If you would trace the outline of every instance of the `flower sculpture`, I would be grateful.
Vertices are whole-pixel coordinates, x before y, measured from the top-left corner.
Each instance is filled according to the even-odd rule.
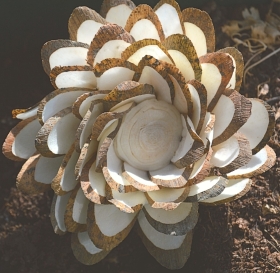
[[[21,191],[32,194],[43,192],[51,188],[55,193],[52,205],[51,220],[56,233],[72,232],[72,249],[77,259],[85,264],[94,264],[101,260],[126,237],[135,224],[145,246],[159,263],[170,269],[181,268],[189,258],[193,230],[198,220],[198,202],[205,204],[221,204],[243,196],[249,190],[251,183],[250,177],[268,170],[275,162],[275,153],[266,144],[272,133],[274,125],[274,115],[269,106],[261,100],[246,98],[238,93],[242,80],[243,62],[241,54],[234,48],[227,48],[214,52],[215,38],[213,25],[208,13],[190,7],[182,11],[174,0],[161,0],[153,9],[147,5],[135,6],[130,0],[104,0],[100,15],[87,7],[79,7],[74,10],[69,20],[70,40],[56,40],[46,43],[42,49],[43,66],[55,89],[35,106],[24,110],[14,110],[13,115],[22,120],[8,135],[3,146],[4,155],[14,160],[27,159],[17,177],[17,186]]]

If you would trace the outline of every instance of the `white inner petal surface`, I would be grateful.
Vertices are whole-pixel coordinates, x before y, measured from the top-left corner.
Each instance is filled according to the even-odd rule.
[[[101,196],[105,196],[106,195],[105,188],[106,182],[104,177],[102,173],[98,173],[95,171],[96,167],[96,162],[94,162],[91,167],[89,171],[89,178],[90,184],[92,188],[95,192]]]
[[[17,135],[12,145],[12,150],[13,154],[14,154],[21,158],[28,158],[34,154],[36,150],[34,140],[35,139],[37,134],[41,127],[41,125],[38,120],[39,119],[35,119],[20,130],[20,131]]]
[[[252,103],[251,115],[245,124],[241,127],[239,131],[246,136],[250,143],[250,148],[253,149],[256,147],[263,138],[267,130],[267,129],[269,122],[269,116],[267,111],[265,107],[262,102],[258,101],[259,100],[249,99]]]
[[[186,121],[184,117],[181,114],[181,118],[183,127],[182,134],[182,138],[178,148],[176,151],[175,155],[173,156],[171,160],[173,163],[182,158],[191,148],[194,142],[193,138],[191,137],[186,125]]]
[[[61,231],[66,231],[66,229],[64,221],[64,217],[66,209],[67,204],[71,194],[71,192],[61,196],[57,196],[56,202],[55,205],[55,217],[58,226]]]
[[[117,234],[126,228],[133,220],[135,216],[135,213],[126,213],[121,211],[114,205],[101,205],[95,204],[94,207],[96,223],[99,227],[102,233],[106,236],[113,236]]]
[[[23,120],[33,116],[37,115],[37,113],[38,107],[34,107],[36,108],[33,108],[25,112],[21,113],[16,116],[16,118],[21,119]]]
[[[118,155],[122,160],[127,162],[137,169],[150,171],[159,169],[167,165],[177,149],[181,140],[182,128],[181,118],[180,114],[174,106],[162,101],[152,99],[143,102],[134,107],[124,118],[119,131],[116,137],[116,141],[114,147]]]
[[[65,168],[65,170],[61,179],[60,185],[61,183],[62,190],[67,191],[73,190],[78,182],[78,180],[76,180],[75,171],[74,173],[75,168],[79,155],[79,153],[78,153],[74,150],[72,155],[67,164]]]
[[[68,151],[75,138],[75,133],[78,126],[80,122],[81,121],[77,118],[71,113],[69,113],[60,119],[54,126],[48,137],[48,146],[51,151],[55,154],[66,154]]]
[[[215,176],[211,176],[213,177],[208,177],[199,183],[195,184],[191,186],[190,185],[190,189],[189,196],[193,196],[200,193],[212,188],[212,187],[220,181],[220,179],[224,179],[223,177]]]
[[[193,105],[193,112],[192,121],[195,128],[197,128],[198,124],[200,120],[201,109],[200,98],[198,94],[198,92],[193,85],[189,84],[188,83],[189,90],[191,94]]]
[[[92,40],[98,31],[101,26],[103,26],[104,25],[100,23],[92,20],[85,20],[80,26],[77,32],[77,41],[85,43],[90,44]]]
[[[123,163],[122,162],[117,156],[114,150],[113,143],[114,142],[113,140],[109,147],[107,154],[107,166],[108,172],[111,178],[117,183],[123,185],[131,185],[123,178],[122,173],[122,167]]]
[[[89,201],[85,196],[81,188],[79,188],[75,199],[73,208],[73,212],[72,216],[74,221],[81,224],[86,224],[87,220],[87,213]]]
[[[234,115],[235,110],[235,106],[231,99],[225,95],[221,95],[221,96],[218,102],[213,110],[213,112],[215,115],[214,134],[214,138],[220,135],[228,126],[231,122]]]
[[[175,96],[173,102],[173,104],[180,113],[187,114],[188,112],[188,108],[187,101],[179,84],[177,80],[171,75],[169,75],[172,81],[174,86]]]
[[[165,38],[173,34],[180,33],[178,34],[183,34],[183,32],[180,21],[179,16],[176,9],[172,6],[168,4],[165,3],[155,11],[155,12],[159,18],[160,21],[162,25],[165,36]]]
[[[146,186],[155,186],[156,184],[151,181],[148,176],[148,173],[145,171],[140,170],[135,168],[128,164],[129,163],[124,162],[124,169],[132,179],[133,179],[139,183],[140,183]]]
[[[115,23],[124,28],[126,24],[127,20],[129,16],[132,11],[127,5],[123,4],[113,7],[112,6],[106,15],[106,20],[111,23]]]
[[[94,66],[97,62],[98,63],[105,59],[110,58],[121,58],[121,53],[131,44],[121,40],[112,40],[107,42],[106,42],[98,52],[94,60]]]
[[[104,72],[101,76],[97,78],[97,86],[99,90],[111,90],[117,86],[120,83],[124,81],[132,80],[134,73],[134,71],[124,67],[114,67]]]
[[[221,83],[222,77],[220,73],[218,68],[213,64],[209,63],[202,63],[201,66],[202,70],[201,83],[206,87],[207,93],[207,105],[210,103],[217,91]]]
[[[67,88],[71,87],[90,88],[95,88],[96,86],[96,78],[93,72],[91,71],[69,71],[67,72],[63,72],[56,77],[55,82],[57,88]]]
[[[206,154],[202,156],[199,160],[195,162],[190,176],[189,179],[191,179],[195,177],[201,170],[203,167],[205,160],[207,156],[207,154]]]
[[[143,19],[136,22],[130,31],[130,33],[134,38],[136,41],[149,38],[158,40],[159,42],[160,40],[160,36],[159,38],[158,32],[155,26],[150,20],[146,19]]]
[[[206,40],[205,36],[203,32],[199,27],[192,23],[188,22],[184,22],[185,30],[185,34],[192,42],[196,50],[196,52],[198,56],[199,57],[203,55],[207,54],[207,49]]]
[[[135,65],[139,65],[138,64],[142,58],[146,55],[150,55],[157,59],[158,60],[164,61],[169,63],[172,64],[172,62],[168,56],[156,45],[148,45],[143,47],[138,50],[132,55],[128,58],[128,61],[134,63]]]
[[[238,194],[244,190],[246,186],[250,179],[248,178],[244,178],[246,179],[230,179],[228,183],[223,192],[219,195],[215,197],[210,198],[203,201],[203,202],[210,203],[221,200],[225,199],[230,198]]]
[[[116,190],[112,190],[112,194],[114,199],[115,199],[121,203],[132,208],[140,204],[145,205],[147,202],[146,198],[143,192],[139,191],[133,192],[124,193],[120,193]]]
[[[48,101],[46,103],[43,110],[42,114],[42,118],[43,122],[45,122],[51,117],[57,113],[61,110],[65,108],[70,107],[80,95],[81,95],[86,92],[84,91],[72,91],[68,92],[65,92],[57,95]]]
[[[92,101],[101,99],[105,97],[107,95],[105,94],[98,94],[90,96],[84,100],[81,104],[79,108],[79,112],[82,117],[84,117],[84,116],[89,108],[92,102]]]
[[[184,54],[177,50],[168,50],[168,52],[171,56],[176,66],[181,72],[185,78],[186,82],[187,81],[194,79],[195,79],[195,74],[190,62]]]
[[[159,222],[166,224],[176,224],[179,222],[183,220],[190,214],[192,206],[192,203],[181,203],[177,208],[171,211],[169,211],[162,209],[153,208],[149,205],[146,205],[145,208],[149,215],[154,219]]]
[[[154,171],[150,171],[150,174],[153,178],[158,179],[167,180],[171,180],[175,179],[180,178],[183,173],[185,169],[186,168],[179,169],[173,164],[172,163],[160,169]]]
[[[229,173],[228,174],[229,177],[235,175],[241,175],[249,173],[254,171],[258,169],[264,164],[267,159],[267,153],[266,148],[263,148],[257,153],[253,155],[251,159],[247,164],[240,168]]]
[[[167,235],[159,232],[152,227],[146,218],[143,212],[141,210],[138,217],[138,221],[141,228],[146,237],[157,247],[161,249],[168,250],[176,249],[180,247],[185,239],[186,235],[179,236]]]
[[[61,156],[53,158],[49,158],[41,156],[38,161],[36,165],[34,176],[34,179],[39,182],[46,184],[50,184],[55,176],[56,176],[58,170],[61,164],[63,157],[64,156]]]
[[[102,251],[102,249],[97,248],[93,243],[89,237],[88,232],[86,231],[84,232],[79,232],[78,234],[78,238],[79,242],[83,245],[90,254],[96,254]]]
[[[231,162],[238,156],[239,152],[239,145],[237,139],[233,136],[228,139],[220,144],[212,147],[213,151],[211,159],[211,164],[217,167],[223,167],[227,165]]]
[[[92,111],[90,116],[85,125],[81,133],[80,138],[80,148],[82,148],[88,137],[91,133],[92,129],[92,126],[96,119],[103,111],[103,104],[101,103],[97,103],[99,104],[95,104]]]
[[[148,194],[152,200],[153,200],[156,202],[172,202],[176,201],[179,197],[181,197],[185,190],[185,188],[174,189],[166,188],[162,188],[161,190],[148,192]]]
[[[56,66],[67,66],[80,65],[82,66],[87,64],[86,60],[87,58],[87,53],[88,49],[83,47],[62,47],[64,48],[59,48],[59,49],[52,53],[49,59],[50,67],[52,69]]]
[[[140,78],[138,82],[141,83],[145,84],[149,84],[153,86],[155,91],[156,97],[159,100],[163,100],[169,103],[172,103],[171,98],[170,92],[170,88],[167,83],[167,82],[157,71],[150,67],[146,66],[142,71],[141,77]]]

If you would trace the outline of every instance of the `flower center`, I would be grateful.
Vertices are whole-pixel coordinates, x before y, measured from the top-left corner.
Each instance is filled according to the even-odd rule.
[[[170,160],[174,155],[179,145],[182,135],[182,126],[180,112],[172,105],[163,101],[158,101],[155,99],[151,99],[140,103],[131,110],[123,119],[122,124],[114,142],[114,147],[117,154],[123,161],[125,161],[137,169],[149,171],[160,169],[170,163]]]

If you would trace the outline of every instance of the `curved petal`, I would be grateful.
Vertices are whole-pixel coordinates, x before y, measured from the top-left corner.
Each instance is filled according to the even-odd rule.
[[[233,60],[234,70],[232,77],[228,84],[227,88],[233,89],[237,91],[239,91],[240,87],[241,87],[244,69],[244,64],[243,57],[240,51],[239,51],[234,47],[228,47],[226,48],[220,49],[219,52],[227,53],[232,59]]]
[[[229,82],[232,76],[234,70],[232,58],[226,54],[222,52],[213,52],[215,53],[210,53],[199,58],[201,65],[202,69],[202,73],[201,82],[206,88],[207,92],[207,101],[208,107],[207,111],[210,112],[214,109],[222,94]]]
[[[254,154],[261,150],[266,145],[273,133],[275,124],[275,119],[274,112],[270,105],[261,100],[252,98],[248,100],[250,100],[252,104],[251,114],[247,121],[239,130],[243,134],[248,138],[253,154]]]
[[[94,89],[96,86],[96,78],[90,66],[55,66],[50,72],[50,80],[54,88],[67,88],[71,87],[82,88],[89,88]]]
[[[187,8],[182,11],[182,15],[185,29],[185,34],[192,42],[196,50],[198,57],[199,57],[208,53],[214,52],[215,48],[215,32],[213,24],[211,18],[207,12],[194,8]]]
[[[130,0],[113,0],[115,1],[108,0],[104,0],[101,7],[100,14],[109,22],[117,24],[123,27],[124,27],[128,19],[130,14],[135,7],[135,4]]]
[[[138,232],[141,239],[143,243],[149,252],[161,265],[170,269],[178,269],[183,267],[189,257],[191,249],[192,237],[192,231],[189,231],[186,235],[176,236],[164,234],[159,232],[151,226],[145,217],[144,213],[140,212],[138,219]]]
[[[67,230],[65,225],[64,218],[65,213],[67,204],[71,194],[71,192],[68,193],[62,196],[58,196],[55,194],[54,194],[51,206],[50,217],[51,223],[55,233],[61,235],[65,234]]]
[[[72,232],[79,232],[86,231],[87,229],[87,213],[89,201],[85,196],[80,186],[78,185],[75,190],[72,191],[69,199],[67,203],[66,209],[64,217],[64,221],[67,231]]]
[[[89,236],[87,231],[84,232],[72,233],[71,238],[71,247],[74,255],[77,260],[82,263],[86,265],[92,265],[97,263],[103,259],[108,255],[110,251],[103,250],[95,246],[93,242],[91,240]]]
[[[160,23],[159,19],[156,14],[150,6],[143,4],[135,8],[131,13],[127,21],[125,26],[125,30],[129,32],[135,39],[136,41],[141,40],[147,38],[155,39],[161,41],[163,41],[165,38],[161,23]]]
[[[69,40],[53,40],[44,44],[41,51],[41,55],[43,67],[46,73],[49,75],[52,69],[57,66],[76,66],[74,65],[82,66],[86,65],[87,54],[88,50],[88,45],[83,43]]]
[[[92,41],[88,50],[87,57],[87,62],[93,66],[98,63],[105,59],[112,58],[120,58],[123,51],[128,47],[134,42],[134,38],[119,25],[113,25],[109,24],[101,27],[97,33]]]
[[[203,201],[202,204],[213,205],[217,205],[232,201],[237,199],[241,197],[246,194],[249,190],[251,186],[252,182],[249,178],[244,178],[246,179],[229,179],[228,183],[225,188],[221,193],[221,194],[217,196]]]
[[[41,124],[43,125],[48,119],[56,114],[60,111],[68,107],[71,107],[77,98],[81,96],[85,93],[91,91],[92,91],[92,89],[84,88],[67,88],[63,89],[59,89],[54,91],[50,93],[43,99],[41,101],[38,107],[38,118]]]
[[[185,35],[177,34],[173,34],[166,39],[163,44],[166,48],[174,61],[176,66],[182,73],[186,81],[194,79],[200,81],[201,77],[202,71],[196,51],[191,41]]]
[[[183,23],[181,11],[179,6],[177,2],[173,0],[160,0],[154,8],[154,10],[158,17],[161,23],[166,38],[171,35],[176,33],[183,34],[184,32],[184,25]]]
[[[146,218],[151,226],[156,230],[161,233],[169,235],[178,236],[184,235],[188,232],[192,230],[195,226],[198,220],[198,203],[187,203],[185,202],[180,204],[177,208],[171,211],[167,211],[165,210],[152,208],[150,205],[145,205],[142,210],[144,213]]]
[[[3,145],[2,150],[3,154],[8,158],[14,160],[19,161],[27,159],[35,153],[36,149],[34,144],[34,140],[41,126],[37,118],[37,116],[33,116],[24,120],[20,122],[11,130],[7,136]]]
[[[98,173],[95,171],[96,167],[96,163],[94,159],[95,158],[91,158],[85,165],[82,170],[80,180],[81,185],[81,189],[82,189],[86,198],[93,202],[97,204],[104,204],[108,203],[107,199],[106,198],[106,190],[105,192],[106,181],[102,173]]]
[[[78,7],[76,8],[75,8],[70,17],[68,23],[68,28],[70,36],[70,39],[75,41],[82,42],[87,44],[91,44],[90,43],[95,35],[98,31],[100,27],[107,23],[98,13],[91,9],[87,7]]]
[[[75,175],[75,166],[77,162],[79,155],[79,153],[75,151],[75,145],[73,144],[67,153],[64,157],[61,165],[56,175],[52,181],[51,187],[57,195],[63,195],[73,190],[76,186],[78,182]]]
[[[121,211],[114,205],[106,205],[90,203],[88,207],[88,212],[87,221],[89,237],[96,247],[103,249],[107,251],[111,250],[124,240],[132,228],[137,218],[137,213],[126,213]]]
[[[38,151],[44,156],[49,157],[55,157],[67,153],[75,139],[75,133],[78,127],[80,120],[72,114],[72,109],[73,108],[69,107],[62,110],[55,115],[48,119],[39,131],[36,137],[35,142],[35,146]],[[67,135],[67,138],[64,136]]]
[[[49,158],[44,157],[38,154],[29,158],[22,167],[17,177],[17,187],[23,192],[29,194],[37,194],[49,190],[51,186],[51,183],[57,172],[61,164],[63,157]]]

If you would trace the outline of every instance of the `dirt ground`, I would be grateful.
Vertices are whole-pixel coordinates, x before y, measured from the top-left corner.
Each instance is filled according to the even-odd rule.
[[[194,233],[191,255],[184,268],[174,272],[213,273],[280,272],[280,169],[280,153],[279,144],[280,120],[278,119],[275,135],[270,142],[278,157],[276,165],[266,173],[253,179],[254,183],[250,191],[242,198],[234,202],[216,207],[199,206],[200,217]],[[26,196],[15,188],[15,179],[22,163],[9,161],[1,155],[0,160],[0,273],[21,272],[27,273],[102,272],[134,273],[139,272],[170,272],[159,265],[148,253],[134,231],[99,264],[91,266],[86,266],[79,263],[72,254],[69,235],[59,236],[53,233],[49,217],[50,206],[52,197],[51,192],[34,196]],[[0,58],[1,62],[0,103],[0,142],[2,143],[9,130],[18,122],[13,120],[10,113],[13,108],[23,108],[32,105],[53,90],[41,67],[40,58],[40,48],[43,43],[51,39],[67,38],[67,29],[65,23],[71,11],[49,6],[39,12],[35,7],[31,8],[29,14],[22,14],[20,8],[11,4],[5,8],[10,21],[17,20],[10,25],[6,24],[2,32],[6,38],[2,41]],[[277,110],[279,106],[280,86],[280,53],[251,70],[252,75],[248,77],[246,86],[240,92],[250,97],[256,97],[258,85],[268,80],[269,92],[264,98]],[[229,19],[240,19],[245,5],[229,6],[217,6],[213,1],[201,7],[209,12],[215,25],[218,49],[233,44],[221,31],[221,26]],[[268,6],[264,4],[258,6],[262,16],[267,12]],[[246,48],[240,48],[246,61],[251,56]],[[55,18],[60,10],[63,18]],[[30,21],[25,21],[32,14]]]

